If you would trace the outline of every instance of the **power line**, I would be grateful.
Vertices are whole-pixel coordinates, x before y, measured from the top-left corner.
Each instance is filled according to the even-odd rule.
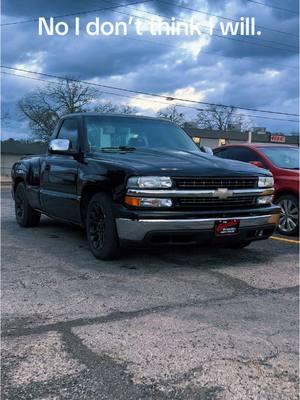
[[[23,78],[52,84],[57,84],[57,81],[51,81],[53,80],[39,78],[28,76],[17,74],[12,73],[4,71],[0,71],[3,74],[21,78]],[[105,91],[101,89],[101,95],[102,93],[106,94],[125,98],[132,99],[137,99],[135,98],[137,97],[128,95],[117,93]],[[143,98],[144,99],[139,99],[142,101],[160,104],[165,105],[166,107],[170,105],[169,102],[164,102],[156,100]],[[196,110],[204,111],[204,109],[200,109],[195,107],[179,104],[175,104],[176,107],[182,107],[191,109]],[[87,85],[89,84],[85,83],[83,84]],[[266,117],[262,117],[260,118],[264,118]],[[64,79],[66,78],[61,78]]]
[[[253,45],[269,48],[287,51],[294,52],[293,50],[277,47],[264,45],[259,43],[252,43],[245,40],[215,34],[213,35],[219,38],[237,41]],[[149,41],[141,39],[131,38],[133,37],[123,36],[128,39],[140,41],[148,43],[152,43],[164,46],[171,47],[178,47],[176,46],[163,43],[158,43],[153,41]],[[115,10],[111,11],[119,14],[143,19],[151,21],[150,18]],[[147,13],[148,14],[161,17],[167,19],[172,19],[169,17],[167,17],[160,14],[152,13],[147,11],[141,10],[131,7],[129,7],[139,12]],[[296,50],[296,47],[287,45],[283,43],[279,42],[261,39],[261,40],[266,42],[275,43]],[[178,22],[179,21],[185,22],[189,24],[190,22],[186,20],[177,18]],[[208,30],[209,28],[203,25],[199,25]],[[289,68],[293,68],[298,69],[297,67],[287,66]],[[121,7],[123,7],[121,4],[113,3]],[[219,28],[218,31],[222,31]],[[124,7],[127,7],[125,4]],[[204,33],[207,34],[209,33]]]
[[[257,4],[274,9],[275,9],[298,15],[299,14],[295,11],[289,9],[283,8],[276,6],[271,5],[267,3],[263,3],[253,0],[248,0],[246,1],[251,2]]]
[[[109,9],[120,7],[128,7],[126,6],[131,5],[138,4],[148,2],[154,0],[146,0],[142,2],[141,1],[132,3],[129,3],[125,5],[116,3],[115,2],[113,6],[100,9],[100,10],[104,10]],[[141,39],[131,38],[128,37],[128,39],[140,41],[148,43],[151,43],[164,46],[176,48],[178,46],[169,45],[171,44],[162,43],[158,43],[153,41],[149,41]],[[141,12],[143,12],[154,15],[161,16],[161,15],[148,12],[144,11]],[[297,69],[297,67],[289,66],[287,66],[285,67]],[[35,21],[36,19],[32,20],[23,21],[24,23],[26,22]],[[127,15],[132,15],[120,12],[119,13]],[[113,11],[118,12],[118,11],[113,10]],[[85,13],[87,12],[83,12],[81,13]],[[58,17],[59,16],[55,17],[58,18]],[[137,10],[140,11],[142,10]],[[284,66],[286,65],[281,65]]]
[[[266,45],[259,43],[231,37],[222,35],[215,34],[209,36],[212,36],[219,38],[236,41],[262,47],[293,52],[298,49],[297,47],[285,44],[285,43],[269,40],[264,39],[260,39],[260,41],[278,44],[284,47],[277,47]],[[136,11],[156,16],[166,19],[170,20],[171,18],[160,14],[149,12],[144,10],[140,10],[133,7],[128,7],[128,4],[123,6]],[[127,16],[139,18],[151,21],[151,19],[146,17],[128,13],[121,11],[116,10],[112,10],[112,12]],[[177,20],[190,24],[190,21],[183,19],[177,18]],[[199,24],[199,26],[203,27],[209,31],[209,29],[207,26]],[[121,4],[113,3],[121,7],[123,7]],[[220,32],[222,32],[221,29],[214,29]],[[210,34],[205,32],[206,36]],[[101,1],[107,2],[106,0]],[[250,39],[255,39],[254,37]]]
[[[298,121],[294,120],[279,118],[270,117],[257,115],[247,114],[243,114],[234,112],[235,115],[246,117],[263,119],[287,122],[291,122],[298,123]],[[44,82],[52,84],[57,84],[57,82],[44,79],[40,78],[36,78],[28,76],[10,73],[9,72],[1,71],[2,74],[8,75],[21,78]],[[215,111],[182,104],[174,104],[175,107],[179,107],[191,109],[199,112],[200,111],[210,112],[212,113]],[[101,94],[102,93],[119,97],[127,98],[132,99],[137,99],[133,96],[125,95],[123,94],[110,92],[101,90]],[[152,103],[161,104],[167,107],[171,104],[164,102],[151,99],[139,99],[142,101],[150,102]]]
[[[212,36],[219,38],[246,43],[251,45],[255,45],[261,47],[287,51],[291,52],[295,53],[293,52],[298,49],[294,46],[287,45],[283,43],[270,40],[262,39],[259,40],[261,41],[268,42],[278,44],[285,47],[277,47],[266,45],[259,43],[240,39],[222,35],[215,34],[211,35]],[[143,19],[152,21],[151,20],[151,19],[145,17],[127,13],[122,11],[112,10],[112,12],[125,15]],[[159,14],[156,14],[149,12],[141,10],[135,9],[139,12],[141,12],[161,17],[167,19],[172,19],[169,17],[163,16]],[[178,18],[176,20],[181,21],[190,24],[190,22],[186,20]],[[207,26],[199,24],[199,26],[203,27],[208,30],[210,29]],[[215,30],[222,32],[220,28]],[[205,32],[206,36],[210,34]],[[133,7],[128,7],[131,8]]]
[[[117,36],[112,36],[112,38],[118,38],[116,39],[124,38],[130,40],[151,44],[177,49],[178,50],[181,46],[169,44],[167,43],[150,40],[140,39],[142,38],[136,38],[128,35],[123,37]],[[260,68],[265,69],[270,69],[275,66],[283,67],[292,69],[299,70],[299,68],[295,66],[292,66],[284,64],[272,63],[272,67],[267,68],[269,67],[265,66]],[[201,48],[201,53],[212,55],[213,54],[209,51],[206,51],[202,49]]]
[[[111,10],[114,12],[125,15],[130,16],[139,17],[137,18],[147,19],[147,18],[130,14],[123,12],[113,10],[114,8],[125,7],[132,5],[140,4],[153,1],[154,0],[145,0],[126,4],[114,3],[113,2],[113,6],[98,9],[82,11],[70,14],[58,15],[53,17],[54,19],[59,18],[78,15],[81,14],[86,14],[106,10]],[[36,22],[40,19],[37,16],[36,18],[22,21],[17,21],[9,23],[0,24],[0,26],[4,26],[13,25],[31,22]],[[262,39],[259,40],[261,41],[279,44],[282,46],[289,47],[292,49],[297,49],[293,46],[287,45],[283,43],[279,42]],[[137,11],[161,17],[170,19],[169,17],[163,16],[160,14],[156,14],[142,10],[137,9],[132,7],[128,7]],[[217,37],[237,41],[248,43],[247,41],[233,38],[226,37],[221,35],[214,35]],[[276,49],[283,49],[270,46],[265,46],[258,43],[249,43],[251,44],[264,47]],[[177,47],[172,45],[161,43],[157,43],[160,45],[164,45],[170,47]],[[157,44],[156,42],[152,41],[145,41],[145,42]],[[297,67],[289,66],[285,66],[290,68],[299,69]],[[189,22],[182,19],[177,19],[185,22]],[[209,29],[203,25],[201,25],[207,29]],[[134,38],[130,38],[131,40],[135,40]],[[222,31],[219,28],[218,31]],[[143,41],[141,38],[139,41]],[[287,51],[293,51],[291,50],[286,50]],[[104,0],[103,0],[105,2],[109,2]],[[111,2],[108,3],[111,4]]]
[[[71,13],[60,15],[53,16],[53,19],[69,17],[72,16],[83,15],[87,14],[101,11],[110,10],[114,8],[123,7],[127,5],[125,4],[121,4],[123,5],[116,5],[103,8],[98,8],[98,9],[82,11]],[[31,19],[0,24],[1,28],[3,26],[8,26],[27,23],[36,22],[38,22],[40,17],[36,17]],[[130,3],[127,4],[130,5],[135,5],[143,3],[147,3],[155,0],[139,0],[141,1],[137,1]]]
[[[180,101],[190,103],[221,107],[238,109],[243,110],[264,113],[299,117],[299,114],[288,113],[271,110],[266,110],[244,107],[214,103],[199,101],[188,99],[171,96],[163,95],[155,93],[150,93],[145,91],[141,91],[129,89],[108,85],[101,84],[93,82],[81,80],[82,79],[67,78],[71,81],[77,82],[89,85],[122,91],[130,93],[139,94],[147,96],[155,97],[173,101]],[[67,79],[61,76],[33,71],[17,68],[6,66],[1,66],[1,68],[22,72],[29,73],[36,75],[63,80]]]
[[[178,46],[165,43],[138,38],[134,38],[127,35],[123,37],[130,40],[148,43],[149,44],[153,44],[161,46],[165,46],[171,48],[178,48]],[[113,3],[115,5],[121,7],[127,7],[136,11],[144,13],[155,16],[161,17],[167,19],[171,18],[160,14],[154,13],[148,11],[142,10],[132,7],[128,7],[128,5],[124,5],[117,3]],[[123,15],[135,17],[151,21],[151,19],[142,16],[131,14],[124,12],[116,10],[111,11]],[[298,70],[299,68],[295,66],[286,65],[284,64],[272,63],[272,66],[279,66]],[[246,42],[242,40],[226,37],[225,36],[215,35],[218,37],[235,41]],[[280,42],[271,41],[260,39],[261,40],[268,42],[276,43],[280,45],[286,45]],[[212,53],[201,49],[202,54],[203,53],[211,54]],[[189,21],[177,18],[180,22],[181,21],[189,23]],[[109,2],[106,0],[101,0],[107,3]],[[203,25],[201,25],[207,29],[209,29]],[[91,5],[95,5],[94,4],[90,2]],[[110,1],[109,4],[112,4]],[[288,46],[291,47],[293,46]]]
[[[83,15],[100,11],[109,10],[115,8],[128,6],[125,3],[124,5],[114,6],[110,7],[84,11],[67,14],[53,16],[54,19],[68,17],[70,16]],[[170,5],[196,12],[203,14],[214,16],[219,18],[236,22],[240,21],[230,18],[221,16],[207,12],[190,8],[190,7],[183,6],[175,3],[171,3],[163,0],[157,0]],[[26,20],[0,24],[0,26],[7,26],[20,24],[33,22],[37,22],[39,19],[39,17],[34,17],[36,18]],[[257,27],[266,30],[297,37],[298,39],[298,35],[287,32],[274,29],[266,27],[261,25],[257,25]],[[128,3],[128,5],[133,5],[138,4],[155,1],[153,0],[143,0],[145,1],[140,1],[133,3]]]
[[[171,17],[143,10],[141,10],[137,8],[126,5],[123,6],[119,3],[110,3],[112,2],[105,0],[101,0],[107,3],[117,5],[121,7],[125,7],[131,9],[135,11],[140,12],[151,15],[169,20],[171,20]],[[298,47],[292,45],[288,45],[285,43],[259,38],[260,43],[261,42],[272,43],[277,44],[284,47],[290,48],[294,50],[298,50]],[[112,12],[125,15],[143,19],[151,21],[151,19],[149,18],[139,16],[116,10],[112,10]],[[223,35],[218,35],[214,33],[213,36],[219,37],[220,38],[233,40],[242,42],[249,43],[248,41],[235,38],[228,37]],[[176,20],[184,22],[190,25],[190,21],[180,18],[177,17]],[[206,25],[199,24],[199,26],[203,27],[207,30],[209,31],[209,29]],[[222,29],[216,29],[215,27],[214,31],[217,30],[217,31],[222,33]],[[95,4],[91,2],[88,1],[88,3],[94,6]],[[255,38],[250,38],[250,37],[247,39],[254,39],[258,40]],[[257,45],[261,46],[261,44],[257,42]],[[270,47],[274,49],[276,48],[274,47]],[[204,34],[208,34],[210,33],[206,33]]]
[[[111,8],[126,7],[130,4],[138,4],[143,3],[147,1],[154,1],[152,0],[146,0],[143,2],[139,1],[134,3],[129,3],[125,5],[116,3],[114,3],[114,6],[100,9],[96,10],[106,10],[110,9],[115,12],[120,14],[151,20],[147,18],[115,10]],[[127,38],[126,39],[138,41],[161,46],[165,46],[171,48],[178,48],[178,46],[173,45],[164,43],[137,38],[129,37],[128,35],[123,37]],[[137,11],[169,19],[169,17],[162,16],[161,14],[156,14],[142,10],[135,9]],[[6,25],[36,21],[39,19],[37,18],[35,19],[22,21],[11,23],[5,24],[1,24]],[[226,39],[248,43],[248,42],[241,40],[218,35],[215,36]],[[298,70],[298,67],[282,64],[271,64],[276,65],[284,67]],[[64,16],[78,15],[78,13],[73,14],[65,14]],[[211,54],[210,52],[203,50],[200,51],[203,53]],[[85,14],[90,12],[97,11],[95,10],[91,11],[81,12]],[[52,18],[58,18],[63,16],[56,16]],[[263,46],[265,47],[276,48],[269,46]],[[273,42],[280,44],[284,45],[279,42]],[[256,45],[261,45],[257,43]],[[181,21],[185,21],[181,19]],[[252,44],[256,43],[249,43]],[[131,8],[133,7],[128,7]]]
[[[113,10],[114,8],[125,7],[129,6],[153,1],[154,0],[146,0],[125,4],[120,4],[116,3],[112,6],[107,7],[99,9],[89,10],[74,13],[55,16],[52,18],[60,18],[69,16],[73,16],[82,14],[86,14],[106,10],[111,10],[118,13],[131,16],[137,17],[136,15],[129,14]],[[248,44],[262,47],[282,50],[290,52],[293,52],[294,46],[284,45],[283,43],[272,41],[261,39],[266,42],[273,42],[279,44],[280,46],[284,46],[287,48],[281,47],[268,46],[260,43],[255,43],[235,38],[214,34],[215,37],[236,41],[243,42]],[[17,21],[10,23],[1,24],[0,26],[16,25],[20,23],[35,22],[39,20],[39,18],[35,18],[33,19],[21,21]],[[146,11],[138,10],[152,15],[161,16],[158,14],[151,13]],[[194,9],[191,9],[183,6],[175,5],[182,8],[186,8],[192,10]],[[148,18],[137,16],[139,18],[146,19]],[[198,12],[202,13],[202,11],[194,10]],[[206,14],[214,15],[215,14],[205,13]],[[170,3],[162,1],[169,4],[174,4]],[[183,20],[181,21],[188,22]],[[165,18],[167,17],[162,16]],[[204,28],[208,29],[207,27]]]
[[[128,6],[124,6],[124,7],[140,12],[148,14],[155,16],[158,16],[167,19],[171,19],[170,17],[163,15],[143,10],[138,9],[134,7]],[[278,44],[283,46],[290,47],[296,49],[297,49],[297,47],[288,45],[285,43],[269,40],[264,39],[260,38],[259,40],[261,41]],[[179,18],[175,18],[179,21],[181,21],[189,23],[189,21],[185,19]],[[205,27],[208,31],[210,29],[204,25],[200,25],[201,27]],[[119,13],[123,13],[120,11],[113,10],[113,12]],[[222,30],[220,29],[213,29],[216,30],[219,32],[222,32]],[[106,0],[102,0],[102,1],[107,2]],[[131,14],[127,14],[125,15],[129,15]]]
[[[218,18],[235,22],[240,22],[240,21],[235,19],[218,15],[205,11],[196,9],[179,4],[170,2],[165,0],[156,0],[158,1],[169,5],[188,10],[194,12],[207,15],[213,16]],[[260,25],[256,25],[257,27],[262,29],[271,31],[296,37],[298,38],[298,35],[292,33],[274,29]]]

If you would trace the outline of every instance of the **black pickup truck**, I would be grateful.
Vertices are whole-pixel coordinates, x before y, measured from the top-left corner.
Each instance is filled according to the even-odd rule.
[[[17,223],[22,227],[37,226],[42,214],[85,227],[91,251],[98,258],[106,260],[116,258],[123,243],[141,242],[153,245],[206,243],[235,248],[242,248],[254,241],[268,238],[276,228],[280,214],[280,208],[272,204],[273,176],[267,171],[245,163],[221,159],[202,152],[185,132],[173,123],[155,118],[91,113],[79,113],[64,116],[59,122],[51,138],[45,155],[25,157],[12,167],[13,193]]]

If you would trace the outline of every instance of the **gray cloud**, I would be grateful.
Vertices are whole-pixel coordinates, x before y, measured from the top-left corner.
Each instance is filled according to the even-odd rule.
[[[101,8],[113,7],[116,4],[127,4],[138,2],[133,0],[128,0],[124,2],[120,0],[115,0],[111,1],[107,0],[89,0],[85,2],[81,0],[67,0],[63,1],[59,0],[46,1],[34,0],[28,0],[25,2],[22,0],[8,0],[3,1],[2,12],[4,15],[22,18],[23,17],[29,18],[29,17],[59,15],[63,14],[79,12]],[[140,4],[147,3],[159,12],[171,12],[177,14],[181,9],[171,3],[186,5],[194,2],[189,2],[179,1],[175,2],[172,0],[166,0],[166,2],[158,0],[152,0],[151,2],[147,1],[141,1]]]
[[[297,66],[298,57],[297,52],[298,42],[296,37],[264,29],[261,38],[250,39],[240,37],[235,40],[214,37],[198,56],[180,48],[184,38],[166,38],[144,37],[145,42],[136,37],[94,37],[69,35],[65,37],[38,37],[36,22],[3,27],[2,46],[3,65],[25,65],[29,69],[39,66],[43,72],[60,75],[70,75],[87,79],[96,79],[107,84],[156,93],[171,92],[187,87],[192,87],[205,95],[205,101],[259,108],[275,109],[288,112],[298,112],[298,71],[284,65]],[[241,16],[256,16],[258,24],[279,31],[285,31],[297,35],[299,26],[297,16],[278,10],[261,6],[245,0],[213,1],[196,0],[192,1],[168,0],[169,2],[237,19]],[[87,2],[59,0],[43,2],[36,0],[5,0],[2,7],[5,22],[30,18],[40,15],[55,15],[107,6],[108,2],[92,0]],[[6,76],[3,81],[3,108],[12,112],[17,101],[38,84],[33,81]],[[147,10],[167,16],[177,16],[181,18],[189,18],[190,12],[174,5],[167,4],[162,0],[155,0],[147,5]],[[256,123],[276,130],[290,131],[296,128],[296,124],[257,120]],[[113,20],[126,17],[114,12],[107,11],[81,17],[83,21],[91,20],[97,15]],[[279,5],[285,8],[296,9],[296,1],[288,0],[284,3],[273,0],[268,0],[269,4]],[[24,129],[24,125],[17,123],[8,130],[18,132]],[[121,9],[132,14],[137,12],[131,9]],[[185,42],[191,42],[196,38],[186,38]],[[285,51],[286,46],[294,46],[289,51]],[[202,14],[194,13],[195,18]],[[260,46],[251,45],[252,41]],[[122,0],[113,0],[118,4]]]

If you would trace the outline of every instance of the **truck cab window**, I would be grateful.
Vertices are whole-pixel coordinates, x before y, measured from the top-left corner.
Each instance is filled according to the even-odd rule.
[[[121,146],[128,146],[136,148],[166,149],[170,151],[174,150],[181,151],[195,151],[199,152],[199,148],[195,144],[182,129],[167,121],[143,118],[110,116],[87,116],[84,118],[87,135],[87,143],[90,151],[99,151],[104,148],[117,148]]]
[[[78,123],[77,119],[73,118],[72,118],[64,120],[57,137],[59,139],[66,139],[70,140],[71,144],[71,149],[76,149],[78,144]]]

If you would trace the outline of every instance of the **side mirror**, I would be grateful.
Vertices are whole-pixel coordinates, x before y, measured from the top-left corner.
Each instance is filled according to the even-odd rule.
[[[264,168],[265,170],[265,168],[264,164],[260,161],[250,161],[249,163],[255,166],[260,168]]]
[[[54,139],[50,141],[48,148],[49,153],[56,154],[63,154],[72,153],[70,140],[66,139]]]

